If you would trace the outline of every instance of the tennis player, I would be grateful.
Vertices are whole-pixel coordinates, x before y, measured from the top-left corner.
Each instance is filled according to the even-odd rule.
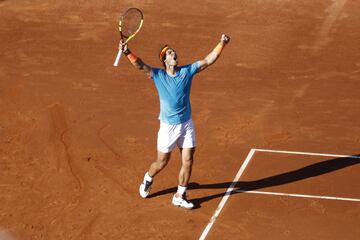
[[[195,130],[191,115],[190,92],[193,76],[197,73],[201,72],[216,61],[230,39],[227,35],[223,34],[220,41],[217,45],[204,59],[185,66],[178,66],[178,60],[176,51],[166,44],[159,53],[159,58],[163,65],[164,69],[150,67],[139,58],[128,48],[127,44],[120,43],[119,47],[136,68],[143,71],[147,76],[153,80],[157,89],[160,100],[160,113],[159,117],[160,123],[157,140],[157,160],[152,163],[149,169],[145,174],[143,181],[138,189],[141,197],[146,198],[150,193],[153,178],[166,166],[170,158],[171,153],[177,146],[180,152],[182,163],[179,175],[179,184],[177,190],[172,199],[172,204],[187,209],[191,209],[195,206],[192,202],[188,201],[185,193],[188,185],[191,174],[196,144]]]

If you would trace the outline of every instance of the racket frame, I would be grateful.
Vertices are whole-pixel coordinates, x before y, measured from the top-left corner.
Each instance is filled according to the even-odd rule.
[[[139,31],[141,28],[143,24],[144,18],[143,19],[143,14],[140,9],[136,8],[129,8],[121,15],[119,23],[119,29],[120,37],[123,42],[123,44],[127,44]],[[126,40],[124,42],[124,36],[122,33],[122,24],[124,17],[129,10],[134,10],[138,11],[141,15],[141,20],[139,26],[135,32],[132,35],[128,36]],[[118,66],[118,64],[122,55],[122,51],[123,50],[119,49],[117,56],[113,65],[114,66]]]

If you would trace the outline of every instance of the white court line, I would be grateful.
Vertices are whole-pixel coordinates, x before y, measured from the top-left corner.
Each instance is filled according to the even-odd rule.
[[[210,220],[200,237],[199,240],[204,240],[209,232],[212,226],[216,220],[224,206],[228,199],[230,195],[233,191],[236,184],[240,178],[248,164],[252,158],[255,152],[254,148],[253,150],[252,148],[248,155],[238,172],[235,177],[232,183],[224,195],[224,196],[218,206]]]
[[[350,201],[360,201],[360,199],[350,198],[341,198],[325,196],[307,195],[297,194],[275,193],[256,191],[244,191],[238,190],[234,191],[234,187],[238,181],[255,153],[256,152],[269,152],[274,153],[295,154],[300,155],[321,156],[343,158],[351,158],[360,159],[360,156],[345,155],[331,154],[315,153],[307,152],[285,151],[280,150],[258,149],[251,149],[247,157],[238,172],[229,188],[227,190],[218,206],[206,227],[200,236],[199,240],[204,240],[208,234],[219,215],[225,204],[233,191],[236,192],[241,192],[272,195],[292,196],[293,197],[316,198],[337,200]]]
[[[329,154],[318,153],[304,152],[286,151],[277,150],[259,149],[254,149],[255,151],[262,152],[280,153],[289,154],[302,155],[319,156],[331,157],[346,158],[353,158],[360,159],[360,156],[347,155]]]
[[[283,193],[273,192],[254,191],[235,190],[235,192],[244,193],[260,194],[267,195],[286,196],[294,197],[307,198],[323,199],[332,200],[350,201],[355,202],[360,202],[360,199],[352,198],[335,197],[327,196],[312,195],[296,194]]]

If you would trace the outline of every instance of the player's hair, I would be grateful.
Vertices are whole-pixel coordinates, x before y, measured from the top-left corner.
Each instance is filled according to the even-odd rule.
[[[163,44],[159,51],[159,55],[158,53],[159,57],[160,57],[162,51],[167,47],[169,47],[169,45],[168,44],[164,44],[164,46]],[[166,54],[164,54],[160,59],[164,68],[166,68],[165,62],[164,61],[166,57]]]

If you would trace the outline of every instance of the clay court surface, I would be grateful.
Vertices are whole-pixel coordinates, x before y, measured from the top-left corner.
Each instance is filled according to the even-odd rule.
[[[199,239],[231,183],[234,189],[205,239],[328,239],[360,240],[360,184],[359,170],[360,120],[360,2],[351,0],[291,1],[286,0],[202,1],[170,1],[160,0],[124,1],[76,0],[72,1],[0,0],[0,240],[6,239],[5,233],[13,235],[13,239],[110,239]],[[203,58],[216,46],[223,32],[232,38],[218,61],[207,70],[194,77],[191,98],[198,143],[188,196],[196,203],[196,209],[189,211],[171,206],[171,198],[176,189],[180,163],[178,151],[174,152],[167,168],[156,177],[151,197],[144,200],[139,197],[138,188],[145,172],[156,155],[156,139],[158,128],[159,99],[153,82],[129,64],[123,57],[118,68],[112,66],[116,54],[119,37],[117,26],[119,14],[129,7],[137,7],[143,10],[145,18],[143,29],[128,46],[149,65],[161,67],[157,57],[159,47],[166,42],[178,51],[180,63],[187,64]],[[354,157],[339,157],[263,152],[255,152],[238,181],[232,182],[251,150],[251,148],[314,153],[349,155]],[[243,191],[292,194],[354,199],[354,201],[263,194]]]

